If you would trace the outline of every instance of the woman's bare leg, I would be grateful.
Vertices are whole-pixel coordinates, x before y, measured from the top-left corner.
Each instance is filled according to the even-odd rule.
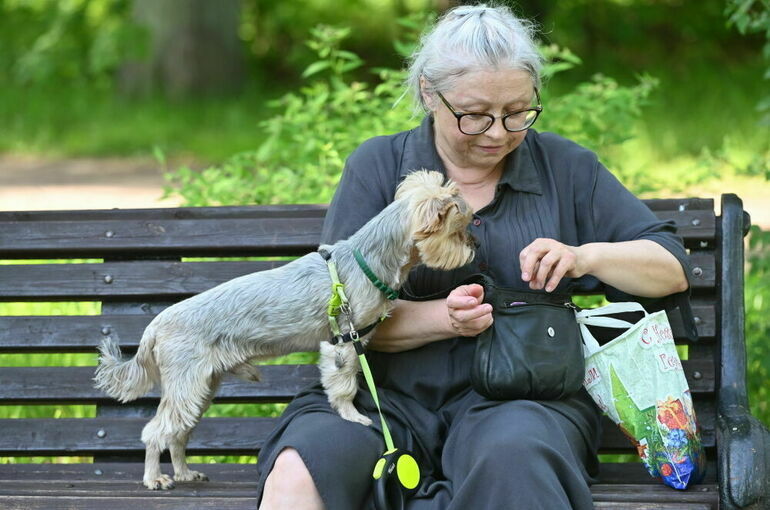
[[[314,482],[308,470],[298,452],[292,448],[285,448],[277,457],[272,470],[266,479],[262,499],[259,510],[324,510],[324,506]]]

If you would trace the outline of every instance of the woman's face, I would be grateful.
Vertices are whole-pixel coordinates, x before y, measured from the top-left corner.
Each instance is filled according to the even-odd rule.
[[[455,167],[473,169],[492,169],[523,142],[527,131],[513,132],[506,131],[499,117],[511,112],[531,107],[535,95],[531,75],[524,70],[506,70],[476,71],[459,77],[454,88],[443,93],[444,97],[457,113],[478,112],[491,114],[498,117],[490,128],[482,134],[474,135],[466,135],[458,129],[457,119],[436,94],[424,94],[424,98],[434,117],[434,130],[437,149],[442,158],[448,158]]]

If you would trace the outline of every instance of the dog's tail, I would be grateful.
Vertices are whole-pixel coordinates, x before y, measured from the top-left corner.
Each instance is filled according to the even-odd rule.
[[[95,372],[94,380],[96,388],[102,390],[110,396],[122,402],[132,401],[148,393],[159,380],[159,371],[153,353],[153,349],[156,339],[156,325],[154,320],[145,329],[136,354],[133,358],[124,359],[117,342],[109,336],[104,338],[99,348],[100,354],[99,364]]]

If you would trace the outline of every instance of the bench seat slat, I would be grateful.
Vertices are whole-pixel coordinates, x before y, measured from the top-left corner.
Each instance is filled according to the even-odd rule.
[[[686,491],[677,491],[666,486],[659,482],[644,486],[641,492],[639,484],[598,484],[591,486],[595,501],[621,501],[654,502],[661,503],[675,498],[678,502],[703,503],[711,503],[717,495],[716,485],[697,485]],[[651,480],[656,480],[650,477]]]
[[[714,504],[702,503],[682,503],[674,501],[665,503],[633,502],[601,501],[596,501],[594,505],[594,509],[631,510],[718,510],[716,499]]]
[[[160,497],[158,492],[149,491],[140,483],[142,474],[138,473],[132,477],[121,480],[92,479],[81,481],[54,480],[44,481],[15,480],[13,484],[0,480],[0,503],[4,496],[19,496],[52,497],[56,496],[94,498],[135,498],[148,501]],[[688,491],[676,492],[658,483],[657,485],[647,484],[597,484],[590,487],[595,502],[642,503],[665,503],[674,500],[679,503],[715,504],[718,496],[717,486],[713,484],[695,486]],[[210,482],[180,483],[170,496],[174,498],[186,497],[205,498],[256,498],[256,472],[252,472],[252,480],[236,482],[214,475],[211,471],[209,464],[197,467],[212,478]]]
[[[69,264],[0,265],[0,301],[35,301],[58,300],[87,301],[113,297],[181,298],[196,294],[236,277],[281,266],[287,262],[280,260],[267,261],[209,262],[182,262],[154,261]],[[713,290],[715,279],[715,260],[713,252],[691,254],[691,260],[697,272],[692,281],[693,291]]]
[[[3,510],[49,510],[54,508],[64,510],[134,510],[138,509],[147,510],[189,510],[193,507],[197,510],[253,510],[256,506],[256,498],[233,497],[229,498],[205,497],[197,497],[194,493],[185,498],[180,495],[159,495],[155,492],[151,496],[123,498],[117,497],[91,497],[58,495],[54,496],[8,496],[0,498]]]
[[[155,492],[153,496],[139,497],[93,497],[71,496],[8,496],[1,499],[4,510],[48,510],[55,508],[66,510],[103,510],[107,507],[111,510],[135,510],[139,508],[146,510],[189,510],[193,508],[201,510],[209,509],[222,510],[253,510],[257,503],[255,497],[230,497],[226,498],[208,497],[200,497],[194,494],[186,497],[179,493],[159,496]],[[596,509],[633,510],[716,510],[717,506],[707,503],[661,503],[596,501],[595,505]]]
[[[5,508],[1,505],[3,496],[61,496],[92,498],[104,497],[119,498],[159,498],[159,492],[150,491],[141,484],[142,474],[138,476],[122,480],[92,480],[80,481],[52,480],[41,482],[37,480],[31,481],[15,480],[13,484],[5,483],[0,479],[0,508]],[[207,482],[186,483],[177,485],[187,497],[252,498],[256,498],[256,482],[257,478],[255,473],[251,482],[231,482],[224,478],[217,478]],[[211,477],[210,470],[204,465],[200,470]],[[173,469],[168,469],[165,473],[173,473]]]
[[[98,497],[109,491],[112,497],[157,497],[157,493],[147,491],[140,483],[144,466],[140,463],[98,463],[94,464],[36,464],[0,465],[0,498],[5,494],[26,495],[50,495],[54,493],[67,496]],[[637,464],[603,464],[599,483],[592,486],[595,501],[622,501],[635,493],[638,497],[632,501],[658,502],[676,493],[671,489],[661,485],[659,481],[649,476],[641,465]],[[212,481],[178,484],[174,492],[163,494],[172,497],[189,497],[193,491],[196,497],[255,497],[257,472],[255,464],[191,464],[192,469],[205,472]],[[718,492],[711,470],[704,483],[692,487],[680,501],[691,502],[712,503]],[[607,483],[601,479],[609,466],[622,474],[622,478],[626,483]],[[162,464],[162,472],[171,473],[171,464]],[[630,479],[636,483],[628,483]]]

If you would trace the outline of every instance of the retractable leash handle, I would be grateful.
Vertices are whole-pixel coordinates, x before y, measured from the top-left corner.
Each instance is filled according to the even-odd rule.
[[[364,353],[364,348],[357,337],[353,342],[358,354],[364,377],[380,416],[382,431],[387,450],[377,462],[372,474],[374,481],[373,493],[376,510],[403,510],[405,497],[417,488],[420,478],[420,471],[419,466],[411,453],[406,450],[395,448],[389,428],[382,412],[372,374]]]
[[[406,495],[415,490],[419,483],[420,475],[419,467],[411,454],[407,451],[395,449],[385,452],[378,461],[373,472],[374,481],[373,496],[376,510],[403,510]]]

